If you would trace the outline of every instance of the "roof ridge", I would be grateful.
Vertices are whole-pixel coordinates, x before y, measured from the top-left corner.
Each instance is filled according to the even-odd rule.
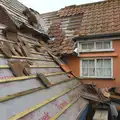
[[[55,12],[57,12],[64,9],[71,8],[80,7],[90,5],[103,3],[115,1],[119,1],[117,0],[104,0],[102,1],[94,2],[81,4],[77,5],[76,4],[65,6],[64,7],[59,9],[59,10],[48,12],[40,14],[43,15],[50,14],[51,12],[51,14]]]

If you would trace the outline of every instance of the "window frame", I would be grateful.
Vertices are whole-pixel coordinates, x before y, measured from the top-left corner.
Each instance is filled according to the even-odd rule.
[[[112,43],[112,40],[106,40],[104,41],[89,41],[83,42],[79,42],[79,47],[80,45],[79,50],[81,52],[99,52],[110,51],[114,51]],[[110,42],[110,48],[106,49],[97,49],[96,47],[96,43],[99,42]],[[93,43],[94,45],[94,49],[85,49],[87,50],[83,49],[82,48],[82,44],[88,44],[89,43]]]
[[[84,58],[80,59],[80,77],[83,78],[113,78],[113,58],[109,57],[101,57],[97,58]],[[97,61],[97,59],[110,59],[111,61],[111,76],[107,77],[108,76],[96,76],[96,72],[97,66],[95,61],[95,76],[83,76],[83,74],[82,70],[83,72],[82,67],[82,61],[85,60],[93,60]]]

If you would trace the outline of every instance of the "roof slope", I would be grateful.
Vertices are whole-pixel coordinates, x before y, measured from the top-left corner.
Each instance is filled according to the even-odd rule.
[[[70,109],[66,109],[66,113],[62,115],[62,118],[58,116],[60,120],[67,119],[70,115],[74,119],[76,119],[80,113],[80,111],[83,111],[88,103],[88,101],[83,99],[79,94],[84,86],[75,78],[70,78],[71,74],[63,70],[61,67],[49,53],[47,49],[47,45],[45,41],[46,38],[42,36],[44,34],[39,27],[39,22],[36,27],[32,24],[30,24],[28,17],[23,14],[23,11],[27,8],[16,0],[0,0],[1,5],[0,8],[1,9],[0,14],[0,120],[22,120],[28,119],[30,120],[47,119],[46,116],[52,119],[57,114],[62,112],[67,105],[73,105]],[[36,17],[39,18],[38,13],[33,10],[30,10],[29,16],[35,13]],[[24,26],[24,33],[21,27],[21,22]],[[38,36],[33,36],[36,31]],[[60,62],[62,61],[55,58]],[[82,105],[79,104],[82,103]]]
[[[13,23],[15,24],[17,28],[22,28],[23,26],[29,29],[31,29],[39,33],[41,33],[46,34],[41,26],[40,19],[41,19],[39,13],[33,10],[29,9],[31,11],[29,12],[35,15],[33,16],[36,16],[38,24],[37,25],[33,25],[29,22],[29,18],[24,14],[24,10],[25,12],[28,8],[18,1],[16,0],[0,0],[1,6],[1,8],[2,6],[4,10],[5,9]]]
[[[105,1],[82,5],[77,5],[79,6],[74,5],[66,7],[54,12],[48,13],[43,14],[42,16],[46,23],[48,27],[48,30],[51,26],[51,24],[54,24],[54,21],[59,20],[60,20],[61,26],[62,31],[65,33],[65,39],[71,39],[76,36],[81,36],[85,35],[85,36],[89,35],[104,34],[116,33],[120,32],[120,0],[107,0]],[[68,46],[67,44],[64,46]],[[60,52],[58,51],[57,51],[58,53]],[[70,50],[65,50],[68,51]],[[60,45],[61,47],[61,44]]]

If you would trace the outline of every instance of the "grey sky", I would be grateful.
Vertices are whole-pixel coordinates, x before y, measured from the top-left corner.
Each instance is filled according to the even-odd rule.
[[[76,4],[80,5],[79,4],[91,3],[92,2],[103,1],[101,0],[18,0],[21,2],[26,5],[26,6],[34,9],[41,13],[49,12],[57,10],[60,10],[58,9],[65,7],[63,6],[67,6]]]

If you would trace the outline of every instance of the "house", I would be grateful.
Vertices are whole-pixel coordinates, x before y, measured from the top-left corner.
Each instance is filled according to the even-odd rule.
[[[104,1],[87,4],[79,5],[74,5],[68,6],[57,11],[52,12],[48,13],[42,14],[42,16],[46,24],[45,29],[48,33],[51,39],[49,42],[49,46],[54,54],[60,57],[68,64],[72,71],[76,76],[80,77],[81,81],[85,83],[93,82],[94,83],[99,87],[103,87],[120,86],[120,51],[120,0],[106,0]]]
[[[49,51],[47,41],[48,43],[49,37],[45,31],[41,26],[45,26],[43,21],[39,13],[33,10],[28,8],[18,1],[16,0],[0,0],[0,120],[54,120],[58,118],[61,120],[70,120],[82,118],[83,120],[86,116],[86,111],[88,110],[88,106],[89,102],[85,99],[82,98],[80,93],[83,91],[84,87],[75,77],[69,78],[70,73],[65,72],[56,61]]]

